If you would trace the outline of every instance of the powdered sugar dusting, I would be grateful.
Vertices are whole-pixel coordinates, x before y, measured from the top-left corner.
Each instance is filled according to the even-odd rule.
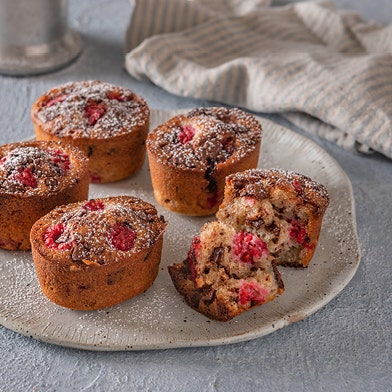
[[[22,194],[27,196],[45,194],[49,192],[56,192],[67,182],[66,177],[71,167],[71,158],[67,152],[59,148],[56,144],[35,142],[27,142],[5,145],[0,148],[0,191],[7,193]]]
[[[262,130],[260,123],[253,116],[238,109],[218,108],[198,108],[185,115],[179,116],[156,128],[149,137],[147,141],[147,146],[161,162],[173,165],[180,168],[186,168],[204,170],[221,162],[225,162],[230,158],[239,160],[245,157],[249,152],[254,150],[261,138]]]
[[[45,223],[40,228],[38,234],[46,238],[48,231],[61,226],[61,232],[55,238],[52,248],[60,252],[68,252],[71,259],[75,262],[103,264],[116,262],[117,257],[121,257],[122,251],[136,252],[151,247],[157,240],[162,233],[166,225],[164,221],[159,217],[153,206],[137,198],[122,196],[100,199],[96,199],[92,201],[76,203],[70,205],[59,207],[52,211],[42,219]],[[118,242],[126,240],[127,231],[132,234],[132,246],[122,246]],[[124,235],[117,237],[117,242],[113,240],[113,236],[119,225],[125,229]],[[91,208],[91,205],[100,205],[102,208]]]
[[[251,196],[261,200],[267,197],[269,190],[276,187],[280,188],[290,188],[307,203],[313,204],[317,208],[324,212],[329,204],[329,196],[326,186],[314,180],[309,177],[297,172],[281,169],[250,169],[240,173],[233,174],[227,177],[227,181],[233,186],[233,191],[236,196]]]
[[[81,81],[68,83],[57,87],[45,93],[37,102],[37,107],[32,117],[41,124],[48,133],[61,137],[80,138],[84,137],[99,138],[107,138],[126,133],[131,132],[133,128],[143,126],[149,121],[149,110],[145,101],[130,90],[125,88],[98,81]],[[95,111],[90,108],[96,107]]]

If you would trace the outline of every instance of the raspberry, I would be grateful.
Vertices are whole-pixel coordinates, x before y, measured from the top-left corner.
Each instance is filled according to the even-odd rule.
[[[220,198],[217,192],[210,196],[212,197],[207,198],[207,208],[209,209],[213,208],[219,203],[220,199]]]
[[[305,227],[301,226],[299,222],[294,220],[290,222],[289,235],[290,239],[296,241],[298,244],[307,248],[310,248],[309,243],[309,237],[307,236],[307,232]]]
[[[295,180],[292,183],[293,186],[295,190],[298,194],[301,194],[302,192],[302,187],[299,181]]]
[[[245,196],[244,202],[251,207],[253,207],[256,201],[253,197],[249,196]]]
[[[101,183],[102,181],[102,177],[100,175],[92,173],[90,173],[90,182],[95,183]]]
[[[127,223],[123,223],[117,222],[111,229],[109,232],[109,238],[113,246],[117,249],[123,251],[128,251],[132,249],[134,245],[136,238],[136,233],[133,229],[129,227]]]
[[[106,113],[106,109],[103,103],[99,103],[92,100],[89,100],[87,105],[84,110],[85,110],[85,117],[87,117],[89,125],[93,125]]]
[[[49,107],[55,105],[56,103],[63,102],[69,94],[62,94],[46,102],[44,106]]]
[[[189,125],[184,125],[180,127],[179,140],[181,144],[185,144],[192,140],[195,134],[195,130],[193,126]]]
[[[1,165],[6,162],[7,158],[8,157],[4,156],[0,159],[0,165]]]
[[[131,97],[129,96],[124,95],[117,91],[109,91],[106,95],[107,98],[111,100],[116,100],[122,102],[126,102],[131,100]]]
[[[53,162],[64,171],[68,171],[70,167],[70,162],[69,155],[64,153],[62,150],[58,149],[56,150],[48,150],[48,151],[52,157]]]
[[[269,290],[255,282],[243,282],[240,288],[239,293],[239,303],[242,305],[248,305],[246,304],[255,305],[260,304],[264,302],[269,293]]]
[[[104,203],[98,200],[92,199],[85,203],[83,207],[86,210],[92,211],[103,210],[104,208]]]
[[[38,184],[36,179],[30,167],[28,167],[23,169],[19,169],[18,173],[15,174],[14,178],[27,187],[36,188]]]
[[[233,243],[234,245],[232,250],[235,256],[237,256],[238,260],[243,263],[252,264],[264,254],[268,254],[267,246],[261,239],[254,234],[242,231],[243,232],[236,233],[233,239]]]
[[[190,249],[188,253],[187,262],[189,267],[191,278],[194,282],[196,278],[196,272],[195,265],[197,261],[197,258],[199,254],[201,245],[200,246],[200,241],[199,237],[193,237]]]
[[[72,245],[72,241],[65,242],[60,239],[65,230],[65,226],[61,223],[58,223],[58,224],[48,227],[43,235],[43,240],[46,246],[52,249],[61,250],[66,250],[70,249]]]

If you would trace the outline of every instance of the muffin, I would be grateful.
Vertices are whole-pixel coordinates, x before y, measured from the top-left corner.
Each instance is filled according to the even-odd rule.
[[[36,271],[42,292],[54,303],[67,308],[79,310],[92,310],[108,307],[131,298],[148,289],[153,283],[157,275],[162,252],[163,235],[166,225],[164,218],[157,215],[156,208],[139,198],[127,196],[104,197],[58,207],[37,221],[33,226],[31,232],[32,254]]]
[[[157,202],[166,209],[175,212],[195,216],[209,215],[216,212],[223,197],[225,178],[229,174],[247,169],[256,167],[258,162],[262,132],[262,127],[254,116],[236,108],[213,107],[195,109],[184,115],[178,115],[156,128],[147,137],[147,147],[154,195]]]
[[[74,147],[61,145],[55,142],[43,141],[31,141],[2,145],[0,149],[0,248],[11,250],[30,250],[30,230],[34,222],[54,208],[59,205],[88,199],[89,184],[88,167],[88,159],[81,151]]]
[[[231,175],[226,178],[225,192],[224,199],[216,215],[219,220],[231,226],[237,231],[242,230],[256,234],[266,243],[270,253],[276,260],[278,265],[298,267],[307,267],[315,251],[318,241],[324,214],[329,204],[329,196],[326,188],[321,184],[304,175],[290,171],[279,169],[253,169]]]
[[[256,306],[269,302],[284,291],[283,282],[265,243],[254,234],[242,231],[237,232],[231,227],[221,222],[209,222],[203,226],[198,236],[194,238],[187,258],[184,262],[169,266],[169,273],[176,288],[192,308],[214,320],[227,321]]]
[[[89,157],[89,169],[91,182],[100,183],[114,182],[128,177],[141,168],[144,162],[146,153],[145,141],[149,130],[149,121],[150,113],[147,103],[140,97],[128,89],[99,81],[80,81],[68,83],[54,88],[39,97],[33,105],[31,111],[31,116],[34,126],[37,140],[55,140],[78,147]]]

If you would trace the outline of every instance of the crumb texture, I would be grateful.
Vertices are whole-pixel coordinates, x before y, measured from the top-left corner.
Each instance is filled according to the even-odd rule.
[[[316,248],[323,218],[325,211],[329,204],[329,196],[326,188],[321,184],[302,174],[280,169],[254,169],[231,175],[226,178],[225,197],[217,213],[217,218],[239,230],[255,233],[266,242],[268,249],[281,265],[290,265],[302,267],[307,266]]]
[[[203,226],[198,236],[193,239],[187,259],[183,263],[175,265],[169,267],[169,272],[178,291],[183,295],[190,306],[211,318],[221,321],[227,321],[247,310],[273,300],[277,295],[283,292],[283,283],[264,242],[254,234],[243,232],[237,232],[231,227],[220,222],[209,222]]]
[[[245,171],[229,175],[226,179],[223,201],[216,215],[218,221],[208,223],[203,226],[198,236],[194,237],[187,257],[183,262],[169,266],[169,272],[176,288],[191,307],[213,319],[227,321],[252,308],[263,304],[272,300],[284,291],[284,284],[276,265],[299,267],[306,267],[311,259],[315,250],[320,232],[323,215],[329,203],[328,192],[324,186],[301,174],[277,169],[250,169]]]

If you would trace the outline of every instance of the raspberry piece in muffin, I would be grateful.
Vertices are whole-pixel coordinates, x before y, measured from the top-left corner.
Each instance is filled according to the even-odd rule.
[[[176,288],[191,307],[211,318],[221,321],[227,321],[240,314],[252,308],[273,300],[276,296],[284,291],[283,283],[265,243],[254,234],[245,232],[237,232],[231,227],[220,222],[209,222],[203,226],[198,236],[194,238],[187,259],[182,263],[169,266],[169,272]]]
[[[59,95],[51,99],[46,100],[48,101],[43,102],[43,106],[50,107],[56,104],[57,103],[62,102],[67,98],[68,94],[61,94],[63,95]]]
[[[256,236],[251,233],[244,232],[240,232],[235,234],[233,240],[233,254],[237,257],[239,261],[244,263],[253,264],[255,259],[262,257],[263,253],[268,254],[268,251],[265,243]]]
[[[20,168],[16,174],[15,172],[14,178],[18,181],[24,186],[27,187],[36,188],[38,183],[30,167],[26,167],[24,168]]]
[[[0,147],[0,247],[11,250],[30,250],[30,241],[29,236],[31,227],[35,221],[55,207],[70,202],[74,202],[86,199],[88,195],[89,184],[88,169],[88,158],[79,150],[70,146],[64,146],[54,142],[35,141],[4,145]]]
[[[188,215],[208,215],[216,212],[223,197],[224,178],[229,174],[257,166],[261,141],[262,127],[255,117],[239,109],[221,108],[197,108],[185,115],[180,115],[173,118],[156,128],[147,138],[147,145],[152,182],[155,198],[159,204],[169,210]]]
[[[180,127],[180,132],[178,136],[179,140],[181,144],[185,144],[191,141],[195,135],[195,129],[193,126],[189,125],[185,125]]]
[[[126,300],[148,289],[154,281],[158,273],[163,241],[163,235],[166,225],[164,218],[158,215],[155,207],[137,198],[129,196],[115,196],[68,204],[55,208],[36,222],[31,231],[32,252],[34,263],[42,292],[52,301],[58,305],[73,309],[88,310],[104,308]]]
[[[117,222],[114,226],[109,229],[110,237],[110,241],[113,246],[117,249],[123,251],[128,251],[132,249],[134,245],[137,235],[135,231],[125,223],[121,223]]]
[[[50,149],[47,151],[51,154],[53,162],[56,164],[65,172],[70,169],[70,162],[68,154],[64,153],[64,151],[60,149],[54,150]]]
[[[225,194],[224,199],[216,215],[219,220],[238,230],[254,233],[265,242],[269,251],[276,259],[279,265],[306,267],[309,263],[315,251],[318,241],[324,214],[329,204],[329,197],[326,188],[321,184],[301,174],[280,169],[253,169],[231,175],[226,178]]]
[[[54,88],[41,95],[33,105],[31,111],[31,116],[34,126],[37,140],[54,140],[76,146],[89,157],[90,182],[111,182],[123,179],[138,171],[143,165],[146,153],[145,142],[149,128],[150,112],[146,101],[128,89],[98,81],[82,81],[68,83]]]
[[[65,226],[61,223],[51,226],[49,226],[43,235],[43,240],[46,246],[53,249],[62,250],[70,249],[73,242],[65,240],[61,238],[65,231]]]
[[[84,109],[84,113],[88,120],[88,124],[91,125],[95,125],[100,118],[105,115],[106,109],[103,103],[94,102],[93,100],[89,100],[87,104]]]

